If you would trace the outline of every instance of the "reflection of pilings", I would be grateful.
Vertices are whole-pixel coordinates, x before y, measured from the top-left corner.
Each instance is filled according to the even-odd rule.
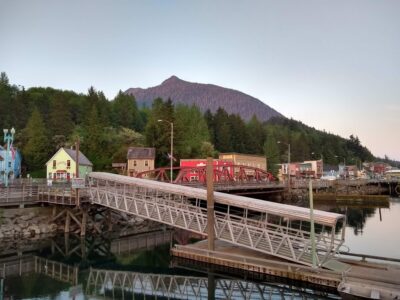
[[[63,239],[58,239],[56,238],[52,240],[52,254],[60,254],[64,257],[70,257],[74,255],[84,260],[89,255],[93,252],[97,252],[97,255],[106,256],[110,254],[119,254],[130,253],[137,250],[147,249],[151,249],[158,246],[171,243],[173,238],[173,230],[163,230],[161,231],[157,231],[149,232],[128,236],[118,238],[110,240],[110,238],[106,236],[91,236],[82,237],[78,235],[66,234]]]
[[[158,274],[90,269],[87,287],[87,293],[94,296],[104,295],[108,297],[117,298],[128,296],[132,297],[133,294],[180,299],[207,299],[209,295],[208,289],[209,285],[209,278],[205,277],[184,276],[178,275]],[[241,280],[214,278],[215,290],[215,299],[316,299],[316,295],[312,294],[310,290],[304,288],[304,291],[292,290],[290,286],[282,284],[266,283],[257,283]],[[332,298],[326,297],[328,299],[339,299],[334,294]],[[318,296],[318,299],[326,298]]]
[[[0,262],[0,277],[7,278],[5,277],[16,276],[20,276],[24,274],[30,273],[35,271],[35,265],[33,256],[22,256],[20,257],[16,257],[9,259],[2,259]]]
[[[15,257],[11,259],[3,260],[0,263],[0,271],[1,269],[0,277],[4,278],[14,276],[21,276],[27,274],[35,273],[39,274],[43,274],[51,278],[59,281],[73,284],[77,284],[78,276],[78,268],[74,267],[58,262],[49,260],[35,256],[24,256],[22,257]]]
[[[34,256],[35,272],[39,274],[43,274],[53,279],[63,282],[70,283],[76,285],[78,281],[78,273],[79,271],[77,267],[73,267],[69,265],[54,261]]]

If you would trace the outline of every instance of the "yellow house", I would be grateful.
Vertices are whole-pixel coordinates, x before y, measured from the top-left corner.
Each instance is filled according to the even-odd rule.
[[[75,162],[76,155],[76,151],[73,149],[64,148],[60,148],[46,164],[47,170],[47,175],[48,179],[59,180],[69,180],[72,178],[80,177],[84,177],[90,172],[92,172],[93,165],[83,153],[79,151],[79,173],[77,177],[76,172],[76,160]]]
[[[267,159],[265,156],[261,156],[249,154],[236,153],[232,152],[233,153],[220,153],[219,155],[219,159],[224,160],[232,161],[234,165],[240,165],[252,167],[257,168],[264,170],[267,170]]]

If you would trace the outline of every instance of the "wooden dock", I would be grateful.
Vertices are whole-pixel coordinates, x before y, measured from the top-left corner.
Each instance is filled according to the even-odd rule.
[[[286,278],[318,285],[337,288],[342,283],[350,283],[354,285],[360,284],[373,286],[375,292],[377,289],[382,298],[379,299],[385,299],[387,295],[393,295],[393,299],[400,299],[400,265],[368,262],[364,260],[340,259],[340,262],[351,266],[348,269],[341,272],[299,265],[282,260],[224,242],[218,241],[215,242],[215,251],[211,251],[207,250],[207,241],[201,241],[195,244],[184,246],[178,245],[171,249],[171,253],[173,256],[226,267]]]

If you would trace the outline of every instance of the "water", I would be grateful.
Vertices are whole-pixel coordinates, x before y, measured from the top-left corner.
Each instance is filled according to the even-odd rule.
[[[173,258],[169,255],[169,250],[174,241],[191,240],[186,232],[161,230],[127,237],[119,237],[115,234],[94,237],[90,235],[83,240],[73,235],[57,237],[30,243],[30,251],[25,253],[26,245],[13,246],[0,242],[0,269],[5,266],[8,273],[4,281],[4,299],[93,299],[104,298],[117,299],[121,298],[142,299],[146,298],[177,299],[241,299],[245,298],[252,299],[341,299],[333,290],[322,290],[318,287],[291,282],[282,279],[237,271],[233,273],[217,267],[212,268],[185,260]],[[391,257],[400,259],[400,236],[397,232],[400,222],[400,199],[392,199],[389,207],[356,207],[317,205],[317,208],[344,213],[348,215],[348,224],[346,228],[346,244],[352,252]],[[32,243],[36,245],[36,249],[32,251]],[[78,270],[75,276],[74,270]]]
[[[400,236],[399,232],[400,226],[400,198],[391,198],[389,207],[369,206],[371,207],[338,205],[317,205],[316,208],[326,210],[342,213],[347,215],[348,219],[346,229],[345,244],[352,253],[365,254],[400,259]]]

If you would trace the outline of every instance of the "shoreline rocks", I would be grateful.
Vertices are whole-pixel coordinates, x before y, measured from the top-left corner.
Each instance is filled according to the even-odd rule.
[[[0,239],[32,238],[37,237],[42,234],[46,235],[50,234],[55,233],[57,229],[57,225],[53,223],[48,223],[49,219],[47,215],[38,215],[33,212],[27,213],[17,213],[13,216],[3,217],[5,216],[0,217]]]

